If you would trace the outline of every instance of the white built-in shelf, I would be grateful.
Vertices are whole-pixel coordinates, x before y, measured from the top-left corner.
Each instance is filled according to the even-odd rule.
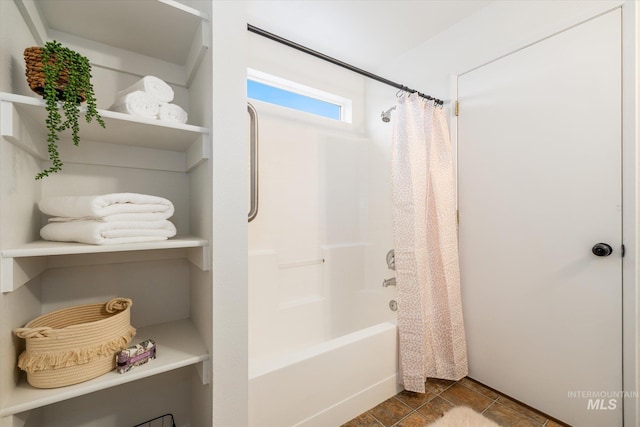
[[[209,133],[207,128],[188,124],[173,123],[165,122],[155,119],[146,119],[123,113],[106,110],[97,110],[107,125],[104,129],[94,121],[87,123],[82,116],[80,134],[82,140],[151,148],[182,152],[187,151],[193,143]],[[10,102],[29,125],[34,127],[43,135],[47,135],[45,102],[40,98],[0,92],[0,100]],[[70,138],[70,131],[61,134],[62,138]],[[10,119],[3,117],[3,133],[5,121]],[[6,121],[9,125],[13,123]],[[12,114],[8,112],[4,114]]]
[[[34,38],[39,45],[43,45],[45,41],[54,39],[75,50],[89,55],[92,64],[112,69],[121,69],[126,72],[141,75],[148,74],[150,69],[164,74],[157,76],[175,84],[189,86],[209,45],[208,32],[209,17],[205,13],[174,0],[128,1],[124,11],[111,1],[45,0],[14,0],[23,17],[28,24]],[[123,13],[128,17],[142,17],[139,19],[124,19]],[[141,59],[132,58],[132,52]]]
[[[188,171],[209,158],[208,128],[188,124],[170,123],[152,119],[145,119],[122,113],[105,110],[98,110],[107,125],[103,129],[95,120],[87,124],[81,116],[80,147],[73,147],[70,141],[70,130],[61,134],[60,148],[64,159],[68,161],[68,155],[85,156],[76,161],[89,164],[113,164],[128,167],[135,167],[132,161],[142,162],[140,166],[175,171]],[[48,160],[48,153],[46,145],[46,113],[44,100],[38,98],[0,92],[0,115],[2,135],[7,140],[40,160]],[[136,155],[127,155],[113,148],[114,145],[152,150],[156,153],[163,151],[174,152],[178,154],[167,158],[158,154]]]
[[[103,245],[94,245],[79,243],[71,243],[47,241],[42,240],[28,243],[16,248],[7,249],[0,252],[3,258],[36,257],[42,256],[65,255],[88,254],[114,252],[137,251],[177,248],[200,247],[208,246],[208,240],[199,238],[186,236],[173,238],[161,241]]]
[[[0,410],[0,417],[9,416],[97,391],[113,387],[191,365],[202,365],[199,370],[203,383],[209,383],[207,364],[209,357],[207,350],[199,334],[190,319],[186,319],[142,328],[139,328],[132,344],[147,339],[153,339],[157,346],[157,358],[126,373],[120,374],[114,371],[89,381],[65,387],[50,389],[38,389],[30,386],[24,377],[12,392],[8,393],[7,399]]]
[[[2,274],[0,278],[0,291],[5,292],[12,292],[41,273],[49,267],[49,257],[64,255],[81,255],[115,253],[129,253],[131,258],[135,259],[138,252],[157,251],[167,251],[173,249],[190,249],[185,258],[203,270],[209,270],[209,245],[208,240],[190,236],[180,236],[163,241],[106,245],[93,245],[78,243],[71,243],[44,241],[30,242],[15,248],[5,249],[0,252],[0,260],[2,267]]]

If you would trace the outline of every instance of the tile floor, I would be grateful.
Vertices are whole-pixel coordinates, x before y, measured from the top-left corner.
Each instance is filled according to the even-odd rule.
[[[434,379],[428,379],[426,383],[426,390],[425,394],[404,391],[369,410],[343,425],[342,427],[425,427],[438,419],[450,409],[456,406],[468,406],[504,427],[570,427],[565,424],[558,422],[539,412],[521,404],[469,378],[464,378],[458,382]]]

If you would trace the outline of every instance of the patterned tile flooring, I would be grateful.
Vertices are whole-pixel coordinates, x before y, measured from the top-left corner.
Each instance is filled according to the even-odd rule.
[[[533,409],[519,403],[469,378],[464,378],[457,382],[434,379],[428,379],[426,383],[426,390],[425,394],[404,391],[374,407],[343,425],[342,427],[426,427],[444,415],[447,411],[456,406],[468,406],[504,427],[568,427]]]

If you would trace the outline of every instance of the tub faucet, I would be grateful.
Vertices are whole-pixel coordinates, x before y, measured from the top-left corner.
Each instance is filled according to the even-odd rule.
[[[394,277],[391,278],[383,280],[383,282],[382,286],[385,287],[392,286],[396,286],[396,278]]]

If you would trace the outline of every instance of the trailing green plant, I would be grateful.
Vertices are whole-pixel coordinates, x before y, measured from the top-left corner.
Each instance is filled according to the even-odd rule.
[[[79,131],[80,103],[86,99],[86,108],[85,117],[87,124],[94,119],[104,128],[105,124],[96,107],[96,101],[93,86],[91,82],[91,66],[88,59],[82,55],[63,46],[55,40],[45,43],[42,56],[43,70],[45,79],[44,90],[45,108],[47,112],[46,126],[48,131],[47,137],[49,157],[53,165],[35,176],[37,180],[62,170],[63,163],[60,159],[57,145],[60,133],[67,129],[71,130],[73,144],[79,146]],[[62,117],[60,109],[64,114],[64,121]]]

